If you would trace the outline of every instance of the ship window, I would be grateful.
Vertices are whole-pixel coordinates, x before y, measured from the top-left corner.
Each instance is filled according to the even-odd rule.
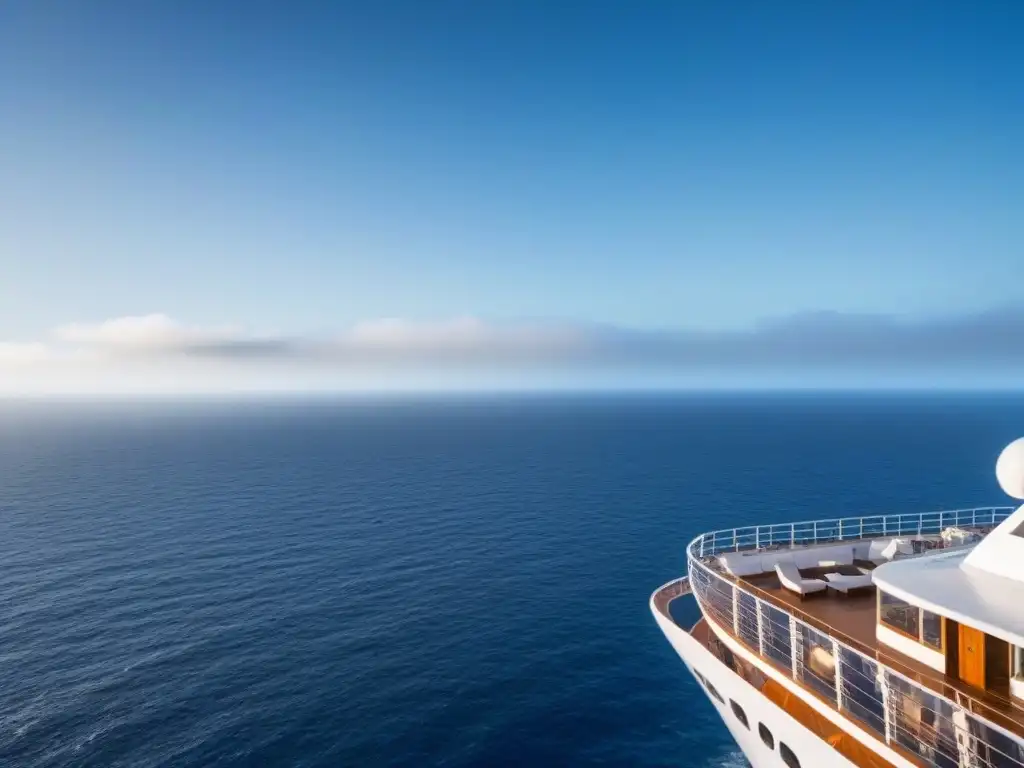
[[[797,757],[785,743],[780,742],[779,747],[780,756],[785,764],[791,768],[800,768],[800,763]]]
[[[749,730],[749,723],[746,715],[741,706],[734,701],[730,699],[730,705],[733,712],[739,721]]]
[[[770,731],[763,723],[759,723],[758,731],[762,742],[770,749],[774,749],[774,737]]]
[[[921,610],[922,638],[923,643],[937,649],[942,650],[941,617],[928,611]]]
[[[1024,647],[1013,646],[1012,650],[1013,656],[1013,676],[1019,679],[1024,679]]]
[[[714,698],[723,704],[725,703],[724,699],[720,693],[710,681],[705,680],[708,690]]]
[[[881,623],[916,639],[920,638],[920,611],[918,607],[884,592],[879,591],[879,618]]]

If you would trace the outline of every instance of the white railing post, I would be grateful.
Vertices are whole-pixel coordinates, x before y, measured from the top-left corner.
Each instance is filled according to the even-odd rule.
[[[790,525],[790,547],[795,546],[795,523]]]
[[[978,755],[978,739],[971,734],[968,722],[968,715],[966,710],[959,706],[955,706],[952,720],[956,737],[959,760],[959,765],[965,768],[980,768],[982,762]]]
[[[893,706],[891,693],[883,667],[880,663],[877,667],[877,672],[882,698],[884,718],[884,728],[885,744],[892,744],[893,720]]]
[[[796,627],[796,619],[791,613],[789,616],[789,624],[791,655],[791,673],[794,680],[799,679],[798,669],[798,665],[800,658],[800,649],[798,649],[798,633]]]
[[[972,510],[972,527],[976,527],[977,525],[977,509],[973,509],[975,510]]]
[[[813,529],[813,540],[816,544],[818,540],[818,522],[814,520]]]
[[[864,517],[860,518],[860,523],[859,538],[862,539],[864,538]]]
[[[741,637],[739,626],[739,600],[738,596],[740,591],[735,585],[731,585],[732,603],[733,630],[734,636],[738,638]]]
[[[755,598],[756,602],[757,618],[758,644],[758,652],[761,657],[765,656],[764,622],[764,620],[762,600]]]
[[[835,671],[834,682],[836,689],[836,701],[837,709],[843,710],[842,666],[842,657],[839,644],[835,640],[830,638],[832,642],[832,653],[835,660]]]

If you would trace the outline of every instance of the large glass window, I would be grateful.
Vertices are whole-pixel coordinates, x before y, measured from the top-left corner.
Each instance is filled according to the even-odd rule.
[[[880,603],[879,618],[881,623],[915,638],[920,638],[920,608],[879,590],[879,599]]]
[[[942,650],[941,617],[928,611],[922,610],[921,614],[922,634],[921,638],[923,643],[937,649]]]

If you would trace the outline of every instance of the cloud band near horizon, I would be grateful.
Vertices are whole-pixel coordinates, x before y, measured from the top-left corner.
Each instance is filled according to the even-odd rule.
[[[974,314],[919,320],[883,315],[860,315],[831,312],[804,313],[760,323],[740,331],[642,330],[595,324],[556,322],[490,322],[471,317],[420,323],[397,319],[366,321],[332,334],[301,336],[251,333],[238,326],[198,327],[181,323],[161,314],[118,318],[95,324],[77,323],[56,328],[46,339],[23,342],[0,342],[0,369],[42,369],[71,366],[138,365],[187,361],[232,364],[287,362],[347,370],[429,368],[583,370],[590,368],[655,369],[678,371],[718,370],[841,369],[860,366],[904,370],[928,370],[966,364],[1005,371],[1024,370],[1024,308],[1011,307]]]

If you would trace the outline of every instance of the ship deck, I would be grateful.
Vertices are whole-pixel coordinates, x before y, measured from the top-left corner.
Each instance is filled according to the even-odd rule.
[[[1024,712],[1008,698],[971,686],[952,676],[941,673],[887,646],[878,644],[875,634],[877,619],[877,599],[874,591],[846,596],[828,590],[803,599],[782,587],[774,573],[737,578],[725,577],[743,585],[751,592],[811,625],[875,658],[880,662],[918,681],[922,686],[948,698],[970,702],[972,710],[1010,731],[1024,735]],[[821,578],[825,570],[832,571],[836,568],[822,569],[800,569],[804,578]]]
[[[875,634],[877,599],[874,591],[854,593],[845,596],[829,589],[801,600],[799,596],[783,587],[775,573],[766,573],[737,579],[759,595],[786,611],[806,620],[810,624],[831,634],[839,633],[845,639],[852,640],[864,649],[877,650]],[[831,568],[800,569],[804,578],[824,578],[825,572],[834,572],[841,569]]]

